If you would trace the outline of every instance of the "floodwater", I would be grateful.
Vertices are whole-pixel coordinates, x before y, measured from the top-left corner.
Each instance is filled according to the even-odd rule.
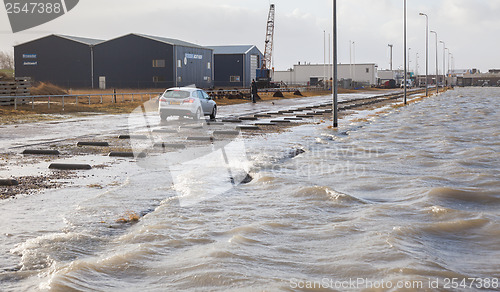
[[[500,90],[495,88],[464,88],[454,90],[393,111],[342,120],[339,131],[332,131],[323,123],[301,125],[284,132],[240,138],[223,154],[230,157],[243,150],[245,156],[227,170],[208,154],[204,167],[185,168],[173,165],[166,169],[123,160],[106,169],[95,169],[74,180],[65,188],[0,202],[0,291],[311,291],[315,289],[384,291],[389,290],[498,290],[500,269]],[[248,171],[254,180],[245,184],[228,183],[238,170]],[[139,214],[140,220],[124,224],[116,221],[131,214]]]

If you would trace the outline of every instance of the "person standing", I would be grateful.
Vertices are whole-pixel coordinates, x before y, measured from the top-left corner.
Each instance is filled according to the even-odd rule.
[[[252,103],[256,103],[258,88],[257,90],[257,85],[254,78],[253,80],[252,78],[251,89],[251,95]]]

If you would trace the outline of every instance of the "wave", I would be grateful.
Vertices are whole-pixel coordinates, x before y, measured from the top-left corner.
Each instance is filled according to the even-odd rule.
[[[86,256],[91,255],[93,250],[101,244],[102,240],[95,236],[79,233],[70,232],[68,233],[58,233],[45,235],[30,239],[12,249],[11,253],[21,256],[21,270],[39,270],[47,268],[58,262],[62,262],[71,261],[81,256]]]
[[[486,191],[469,191],[443,187],[431,189],[427,195],[431,198],[450,203],[465,204],[469,203],[472,204],[496,205],[500,204],[500,194],[498,193]]]
[[[491,228],[487,228],[492,221],[486,218],[471,218],[469,219],[460,219],[431,223],[427,223],[401,227],[393,227],[393,232],[398,235],[406,241],[411,237],[415,236],[421,240],[429,236],[441,238],[443,240],[447,238],[459,239],[461,241],[474,240],[481,234],[488,234]]]
[[[366,203],[366,202],[353,196],[335,191],[330,188],[326,186],[314,186],[312,187],[307,187],[299,189],[298,191],[294,193],[294,196],[306,198],[307,200],[311,200],[323,202],[328,201],[333,202],[340,205],[345,205],[362,204]]]

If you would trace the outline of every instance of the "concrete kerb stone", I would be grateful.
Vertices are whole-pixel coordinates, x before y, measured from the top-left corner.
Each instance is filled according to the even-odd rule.
[[[13,179],[0,179],[0,186],[15,186],[19,185],[19,182],[17,180]]]
[[[90,165],[86,164],[66,163],[53,163],[49,165],[49,169],[64,170],[89,170],[93,168]]]
[[[91,146],[104,147],[108,147],[109,145],[109,143],[107,142],[100,142],[86,141],[82,141],[77,143],[77,146]]]
[[[52,150],[34,149],[26,149],[21,153],[24,155],[60,155],[60,152],[57,150]]]

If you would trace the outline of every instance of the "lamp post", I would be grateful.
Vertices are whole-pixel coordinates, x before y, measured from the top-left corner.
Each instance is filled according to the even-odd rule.
[[[353,81],[354,89],[355,89],[356,70],[356,54],[355,47],[356,49],[355,45],[355,41],[352,42],[353,48],[353,78],[352,83]]]
[[[323,73],[323,89],[326,89],[326,34],[325,30],[323,31],[324,35],[324,47],[323,45],[324,52],[324,56]]]
[[[407,2],[408,1],[404,0],[404,75],[405,73],[404,80],[404,103],[406,106],[407,102]]]
[[[443,85],[446,85],[447,87],[446,79],[446,75],[445,71],[446,71],[445,67],[446,63],[445,53],[446,47],[445,42],[441,40],[440,43],[444,44],[443,45]]]
[[[435,37],[436,42],[435,40],[436,56],[436,77],[435,75],[436,81],[436,94],[439,94],[438,77],[438,35],[436,31],[431,31],[431,33],[434,33],[436,38]]]
[[[426,96],[428,96],[428,18],[427,14],[423,13],[419,13],[420,16],[425,16],[426,18],[426,77],[425,81],[426,86],[425,90],[426,92]]]
[[[390,69],[392,72],[393,66],[392,68],[393,62],[392,63],[393,58],[393,46],[392,44],[388,44],[388,47],[390,47]]]
[[[452,54],[451,53],[450,49],[448,49],[448,74],[451,78],[451,63],[450,59]],[[451,84],[451,81],[450,82]]]
[[[337,15],[336,0],[333,0],[333,67],[333,77],[332,81],[333,85],[333,127],[336,128],[338,127],[338,112],[337,95],[338,97],[337,70]]]
[[[415,75],[418,76],[419,72],[419,67],[418,63],[419,55],[417,51],[416,55],[415,68]]]
[[[411,48],[408,48],[408,71],[411,75]]]

